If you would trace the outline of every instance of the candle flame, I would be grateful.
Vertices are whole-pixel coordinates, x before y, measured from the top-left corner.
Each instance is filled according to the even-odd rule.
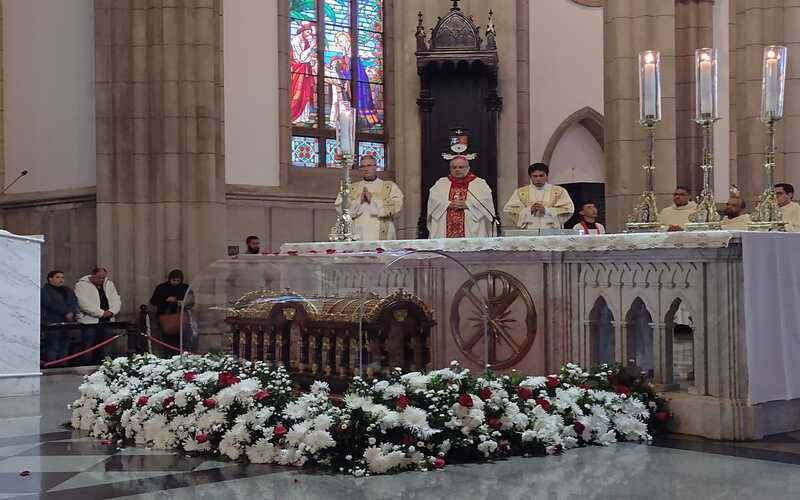
[[[767,53],[767,58],[770,59],[777,59],[777,54],[774,50],[770,49]]]
[[[650,64],[654,63],[655,59],[654,55],[652,52],[649,52],[645,53],[645,63]]]
[[[702,61],[710,61],[711,59],[711,55],[707,52],[702,52],[700,57]]]

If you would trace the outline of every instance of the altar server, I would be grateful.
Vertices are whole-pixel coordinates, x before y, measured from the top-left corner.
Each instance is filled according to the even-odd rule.
[[[457,155],[449,162],[450,175],[439,179],[430,190],[427,211],[427,224],[431,238],[487,237],[491,235],[493,222],[495,215],[491,188],[484,180],[471,173],[469,163],[465,156]]]
[[[543,163],[534,163],[527,168],[530,179],[530,184],[519,188],[514,192],[502,210],[511,217],[519,228],[526,229],[553,228],[562,228],[564,223],[574,214],[574,205],[568,193],[564,188],[548,183],[549,167]]]
[[[661,212],[658,219],[661,225],[666,227],[666,231],[682,231],[688,222],[690,214],[693,213],[697,206],[695,202],[689,200],[690,196],[688,189],[682,186],[677,186],[674,191],[673,196],[673,205],[665,208]]]
[[[350,212],[354,220],[354,224],[360,239],[365,241],[378,240],[396,239],[396,231],[393,217],[401,210],[403,203],[403,193],[393,181],[383,180],[377,177],[377,163],[373,155],[366,155],[361,158],[359,169],[363,180],[351,184],[350,191]],[[335,201],[337,212],[342,213],[342,199],[340,194]]]
[[[786,229],[787,232],[800,232],[800,205],[793,201],[794,189],[793,184],[783,183],[779,183],[774,186],[777,203],[778,203],[782,214],[782,220],[787,222]]]
[[[573,226],[573,229],[579,229],[582,234],[591,235],[597,235],[606,233],[604,226],[597,221],[598,211],[594,203],[588,202],[590,203],[583,203],[579,212],[580,219],[578,223]]]

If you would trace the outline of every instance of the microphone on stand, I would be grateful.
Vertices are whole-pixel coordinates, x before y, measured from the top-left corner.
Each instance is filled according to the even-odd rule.
[[[472,193],[467,186],[467,193],[472,195],[472,196],[486,211],[486,212],[490,214],[492,218],[493,232],[496,231],[495,236],[501,236],[501,221],[499,217],[491,210],[473,193]],[[494,227],[496,224],[496,230]]]
[[[0,195],[4,194],[5,192],[17,182],[24,176],[28,174],[28,170],[22,170],[20,174],[10,183],[3,188],[1,192],[0,190]]]

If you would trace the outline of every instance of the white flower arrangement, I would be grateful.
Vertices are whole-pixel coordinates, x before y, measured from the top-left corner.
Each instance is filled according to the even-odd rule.
[[[232,460],[300,466],[308,464],[357,476],[412,470],[442,469],[448,460],[479,460],[515,454],[551,454],[586,445],[608,446],[620,440],[650,442],[649,421],[659,407],[654,400],[641,400],[636,392],[607,382],[619,372],[605,365],[602,375],[588,373],[578,365],[566,364],[558,376],[534,377],[485,373],[478,379],[454,362],[447,368],[426,373],[394,371],[384,380],[367,381],[355,376],[344,398],[332,397],[326,381],[313,382],[308,393],[294,395],[291,378],[283,368],[271,368],[266,363],[237,361],[230,357],[190,356],[162,359],[147,355],[110,360],[80,384],[80,398],[71,405],[71,425],[102,439],[118,439],[130,444],[222,456]]]

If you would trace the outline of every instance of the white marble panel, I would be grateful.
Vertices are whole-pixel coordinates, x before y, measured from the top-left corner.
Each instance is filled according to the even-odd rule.
[[[19,236],[0,230],[0,380],[0,396],[16,395],[26,393],[38,392],[39,355],[40,351],[40,310],[41,248],[43,237],[33,237]]]

